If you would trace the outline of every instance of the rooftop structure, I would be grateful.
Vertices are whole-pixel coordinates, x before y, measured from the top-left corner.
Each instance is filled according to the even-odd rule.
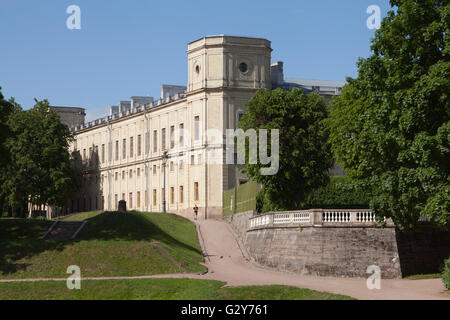
[[[76,107],[54,106],[50,106],[50,109],[54,111],[58,114],[60,118],[62,123],[66,124],[69,128],[75,128],[76,126],[83,125],[85,121],[85,115],[86,117],[85,109],[80,107]]]
[[[113,121],[125,118],[136,114],[145,112],[172,102],[177,101],[186,97],[187,86],[169,85],[165,84],[161,86],[161,98],[156,100],[152,97],[132,96],[129,101],[120,101],[118,106],[111,106],[109,115],[102,118],[85,123],[79,123],[72,129],[76,132]],[[291,90],[294,88],[301,88],[307,93],[315,91],[324,96],[326,103],[334,96],[340,94],[345,82],[322,80],[316,80],[296,78],[284,78],[284,63],[280,61],[271,64],[270,69],[270,76],[272,89],[281,88],[285,90]],[[219,37],[221,36],[213,36],[211,37],[205,37],[191,43],[196,43],[201,40],[206,41],[211,38]],[[250,39],[259,39],[257,38],[247,38]]]

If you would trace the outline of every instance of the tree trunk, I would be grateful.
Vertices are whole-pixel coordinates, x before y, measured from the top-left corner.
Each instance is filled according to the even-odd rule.
[[[28,218],[31,218],[32,216],[33,205],[30,201],[30,203],[28,203]]]

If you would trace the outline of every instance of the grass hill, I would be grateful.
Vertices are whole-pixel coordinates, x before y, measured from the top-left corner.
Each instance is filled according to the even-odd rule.
[[[131,276],[188,272],[203,272],[207,268],[200,264],[203,260],[194,224],[188,220],[172,214],[131,212],[125,214],[114,212],[97,212],[76,214],[66,220],[88,222],[75,240],[63,242],[41,239],[42,235],[46,232],[53,222],[44,220],[32,219],[0,219],[0,278],[34,278],[67,277],[67,266],[76,265],[80,267],[82,276]]]
[[[200,264],[203,260],[194,224],[188,220],[172,214],[131,212],[125,214],[114,212],[97,212],[78,213],[66,219],[72,221],[89,221],[74,241],[60,242],[40,239],[54,221],[39,219],[0,219],[0,279],[47,278],[68,278],[67,267],[76,264],[81,270],[81,277],[122,276],[133,276],[187,272],[203,272],[207,268]],[[206,299],[298,299],[303,300],[352,299],[346,296],[286,286],[268,286],[226,287],[224,282],[209,280],[177,279],[118,279],[116,280],[83,280],[81,286],[82,290],[67,290],[66,281],[32,281],[0,283],[0,300],[95,299],[105,300],[114,299],[124,300],[135,299],[173,299],[177,300]]]

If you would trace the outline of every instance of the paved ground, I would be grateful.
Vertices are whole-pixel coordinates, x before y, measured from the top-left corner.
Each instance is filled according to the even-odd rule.
[[[210,272],[203,275],[193,274],[182,274],[124,277],[82,277],[83,280],[132,279],[165,278],[186,278],[216,280],[227,282],[228,286],[264,285],[281,284],[346,295],[361,299],[406,299],[413,300],[450,299],[450,295],[446,293],[441,279],[414,280],[398,279],[381,279],[381,290],[369,290],[366,286],[366,279],[321,277],[306,276],[269,270],[252,264],[246,260],[229,224],[223,221],[209,220],[197,221],[201,245],[207,256],[205,260]],[[8,282],[54,280],[66,281],[68,278],[49,278],[47,279],[0,279],[0,282]]]
[[[306,276],[263,269],[247,262],[243,256],[235,239],[230,225],[222,221],[208,220],[197,222],[203,241],[202,245],[211,260],[206,259],[212,272],[200,277],[204,279],[219,280],[227,282],[229,286],[281,284],[348,295],[360,299],[446,299],[450,300],[450,296],[444,292],[444,287],[441,279],[414,280],[398,279],[381,279],[381,290],[369,290],[366,286],[366,279],[319,277]]]

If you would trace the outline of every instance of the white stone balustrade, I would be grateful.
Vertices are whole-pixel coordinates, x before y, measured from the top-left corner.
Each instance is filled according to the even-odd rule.
[[[315,225],[352,224],[372,224],[376,223],[375,213],[368,209],[312,209],[308,210],[279,212],[270,212],[265,214],[257,215],[250,219],[250,228],[255,228],[268,226],[285,225],[301,225],[310,226]]]
[[[274,213],[274,224],[296,223],[310,223],[311,219],[311,212],[307,211],[291,211],[293,212]]]
[[[356,221],[359,222],[374,222],[376,221],[374,213],[370,211],[366,211],[364,212],[357,212],[356,215]]]
[[[251,219],[250,222],[250,228],[253,228],[263,226],[270,224],[271,216],[269,215],[262,215]]]

